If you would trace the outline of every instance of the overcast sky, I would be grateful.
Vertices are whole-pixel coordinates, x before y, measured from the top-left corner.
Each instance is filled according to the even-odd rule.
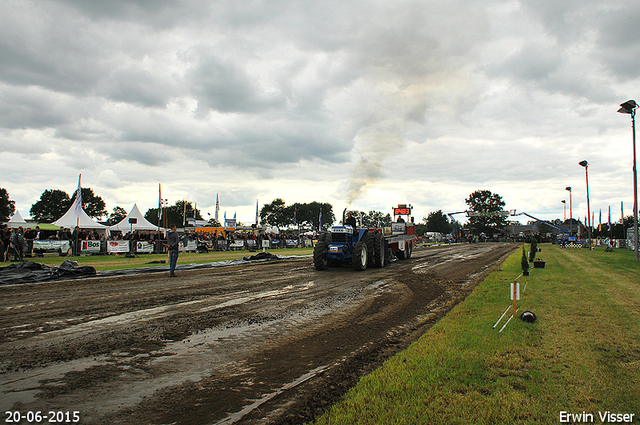
[[[353,209],[389,211],[396,203],[412,203],[416,220],[435,210],[449,212],[466,210],[465,199],[476,190],[489,190],[502,196],[508,208],[549,219],[563,218],[563,200],[569,201],[567,186],[573,187],[573,214],[583,220],[586,214],[585,171],[577,162],[588,159],[591,210],[619,220],[621,201],[630,216],[633,200],[631,116],[616,113],[619,104],[631,98],[640,101],[640,3],[636,0],[531,0],[527,1],[473,0],[377,1],[54,0],[3,0],[0,4],[0,140],[2,176],[0,182],[24,217],[46,188],[74,193],[80,172],[83,184],[105,200],[110,213],[116,205],[129,210],[135,202],[143,212],[158,205],[158,183],[170,204],[183,198],[197,204],[204,217],[213,213],[218,192],[222,210],[248,224],[254,220],[256,199],[261,206],[279,197],[287,202],[331,202],[337,216],[348,203]]]

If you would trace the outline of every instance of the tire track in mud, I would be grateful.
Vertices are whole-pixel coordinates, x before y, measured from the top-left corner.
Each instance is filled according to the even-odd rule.
[[[223,421],[245,423],[302,423],[321,413],[359,379],[391,355],[407,346],[472,290],[487,269],[516,248],[512,245],[478,244],[415,251],[413,259],[394,263],[383,269],[372,269],[361,273],[345,268],[316,272],[308,259],[183,273],[177,280],[155,274],[6,288],[0,303],[0,379],[11,406],[27,410],[82,410],[84,423],[142,424],[147,423],[207,424]]]

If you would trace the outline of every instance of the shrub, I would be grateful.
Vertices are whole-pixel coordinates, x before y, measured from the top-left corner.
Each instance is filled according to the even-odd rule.
[[[529,254],[529,261],[532,262],[536,259],[535,258],[538,248],[537,250],[537,241],[535,237],[533,236],[531,236],[530,243],[531,244]]]
[[[521,265],[523,273],[528,272],[529,268],[529,261],[528,261],[524,245],[523,244],[522,250],[522,254]]]

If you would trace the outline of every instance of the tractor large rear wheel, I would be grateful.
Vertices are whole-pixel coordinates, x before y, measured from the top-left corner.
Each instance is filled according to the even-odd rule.
[[[365,244],[367,249],[368,263],[367,267],[373,267],[375,266],[374,261],[374,233],[372,232],[366,232],[363,236],[362,240]]]
[[[357,241],[354,245],[353,249],[352,264],[356,271],[361,271],[365,270],[367,266],[368,256],[366,244],[362,241]]]
[[[384,267],[385,263],[385,243],[384,238],[382,234],[376,232],[373,236],[373,241],[374,239],[373,246],[373,263],[374,267],[379,268]]]
[[[318,270],[326,270],[328,267],[328,262],[325,256],[325,254],[328,248],[326,242],[322,242],[318,241],[314,248],[313,259],[315,268]]]

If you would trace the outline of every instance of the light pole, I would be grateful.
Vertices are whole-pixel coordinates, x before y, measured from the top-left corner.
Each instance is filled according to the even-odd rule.
[[[619,105],[622,107],[616,112],[630,114],[632,121],[633,149],[633,179],[634,201],[633,213],[634,215],[634,235],[635,261],[639,262],[638,233],[638,203],[637,180],[636,155],[636,143],[635,120],[635,112],[638,107],[637,103],[633,100],[629,100]]]
[[[572,221],[573,223],[572,214],[572,189],[571,187],[567,187],[564,189],[570,192],[570,236],[572,236]]]
[[[587,219],[588,223],[588,237],[587,241],[589,245],[589,249],[591,250],[591,228],[592,222],[591,224],[590,202],[589,196],[588,175],[588,161],[584,160],[580,162],[579,161],[579,165],[585,168],[586,182],[586,189],[587,201],[588,215]]]

